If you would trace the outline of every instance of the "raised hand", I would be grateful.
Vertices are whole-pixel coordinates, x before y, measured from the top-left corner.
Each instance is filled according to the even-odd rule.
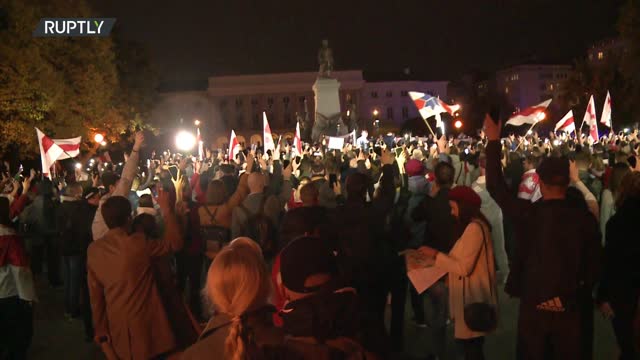
[[[381,163],[384,165],[390,165],[394,163],[395,157],[390,151],[386,149],[382,149],[381,158]]]
[[[254,153],[253,151],[249,153],[248,153],[246,157],[246,169],[247,173],[251,173],[252,172],[255,161]]]
[[[174,208],[171,203],[170,197],[168,192],[164,190],[163,189],[162,187],[158,187],[158,194],[156,198],[156,202],[157,202],[163,214],[168,214],[173,212]]]
[[[573,183],[578,183],[576,182],[580,181],[579,176],[579,171],[576,164],[575,160],[569,160],[570,163],[569,172],[570,181]]]
[[[143,146],[144,142],[145,139],[144,134],[142,131],[137,131],[134,138],[134,142],[133,151],[139,151],[142,146]]]

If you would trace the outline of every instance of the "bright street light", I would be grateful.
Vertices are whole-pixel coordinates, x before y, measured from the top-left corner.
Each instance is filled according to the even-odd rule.
[[[181,151],[190,151],[195,147],[196,143],[196,137],[191,133],[183,130],[178,133],[175,140],[177,149]]]
[[[195,126],[199,126],[201,122],[199,121],[201,120],[196,119],[194,122]]]
[[[75,166],[75,168],[79,170],[82,169],[82,164],[80,163],[76,163]]]
[[[100,134],[101,133],[96,133],[94,137],[94,141],[97,143],[102,143],[104,140],[104,135]]]
[[[456,129],[460,129],[462,126],[462,122],[460,120],[456,120],[458,121],[455,121],[454,126]]]
[[[373,115],[376,116],[378,116],[379,112],[377,109],[374,109],[373,111]]]

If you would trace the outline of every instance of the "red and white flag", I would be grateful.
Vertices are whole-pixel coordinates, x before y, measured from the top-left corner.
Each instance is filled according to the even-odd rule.
[[[612,108],[611,97],[609,92],[608,90],[607,94],[603,108],[603,110],[600,122],[601,123],[610,128],[612,127]]]
[[[593,95],[592,95],[588,104],[583,120],[583,125],[586,124],[589,128],[589,136],[593,142],[593,143],[597,142],[599,138],[597,128],[597,121],[596,114],[595,103]]]
[[[79,155],[80,149],[81,137],[66,139],[51,139],[36,127],[37,136],[41,155],[42,171],[44,176],[50,177],[49,170],[56,160],[60,160],[75,157]]]
[[[573,112],[571,109],[555,126],[555,130],[553,131],[559,131],[559,130],[563,131],[567,133],[575,132],[575,125]]]
[[[534,124],[540,120],[544,119],[544,113],[551,102],[552,98],[541,103],[531,107],[527,108],[512,116],[505,124],[516,126],[520,126],[526,124]]]
[[[198,146],[198,155],[200,160],[203,160],[204,156],[204,145],[201,137],[201,133],[199,128],[197,128],[197,136],[196,138]]]
[[[296,131],[294,139],[293,147],[295,152],[297,156],[302,156],[303,149],[302,148],[301,135],[299,121],[296,125]]]
[[[265,155],[268,150],[272,150],[272,153],[275,152],[275,145],[270,127],[267,119],[266,112],[263,112],[263,139],[264,143],[263,145]]]
[[[231,131],[231,132],[229,144],[229,149],[228,154],[229,160],[230,162],[234,161],[235,157],[239,153],[240,149],[240,145],[234,130]]]

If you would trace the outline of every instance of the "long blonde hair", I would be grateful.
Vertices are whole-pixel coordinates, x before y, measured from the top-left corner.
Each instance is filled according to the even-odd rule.
[[[271,285],[269,274],[261,254],[247,246],[228,246],[217,255],[208,271],[205,293],[218,312],[224,313],[232,318],[229,334],[225,342],[225,359],[234,360],[241,360],[247,358],[245,340],[243,336],[243,315],[250,311],[257,309],[267,304],[270,295]]]

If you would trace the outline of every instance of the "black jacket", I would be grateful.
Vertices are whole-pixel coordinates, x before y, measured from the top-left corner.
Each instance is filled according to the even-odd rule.
[[[283,249],[286,245],[296,238],[306,235],[316,235],[328,241],[332,241],[332,237],[329,234],[329,211],[326,207],[319,206],[303,207],[293,209],[285,213],[281,222],[279,234],[279,249]]]
[[[506,215],[510,216],[513,221],[516,246],[517,251],[505,289],[508,294],[521,298],[521,304],[527,306],[535,306],[554,297],[559,296],[567,306],[582,300],[586,302],[590,299],[593,287],[599,276],[601,251],[599,226],[594,216],[585,208],[576,206],[569,200],[544,200],[534,203],[516,198],[507,191],[500,163],[500,142],[491,140],[487,146],[487,189]]]
[[[598,301],[609,301],[613,298],[619,298],[637,297],[640,292],[640,267],[637,262],[640,257],[640,243],[638,239],[638,223],[640,212],[640,198],[628,198],[606,225],[605,238],[604,263],[603,272],[598,293]]]
[[[88,247],[92,240],[91,226],[97,207],[93,206],[82,200],[64,202],[57,208],[56,217],[56,228],[60,238],[62,255],[67,256],[85,256]]]
[[[457,239],[454,236],[454,228],[455,220],[451,214],[451,209],[448,198],[448,189],[444,188],[439,191],[435,197],[426,196],[412,211],[412,219],[416,222],[426,222],[424,230],[424,237],[423,244],[432,247],[440,252],[447,253],[450,251]]]

